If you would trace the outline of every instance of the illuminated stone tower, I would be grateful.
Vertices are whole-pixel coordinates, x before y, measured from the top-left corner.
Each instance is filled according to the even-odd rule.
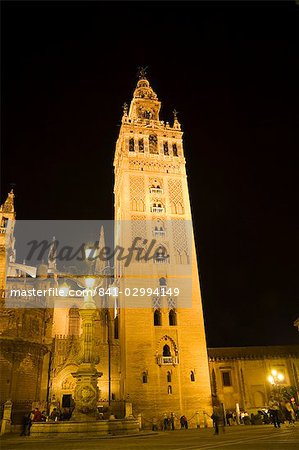
[[[115,168],[115,196],[116,244],[128,248],[136,237],[143,238],[136,243],[146,251],[152,248],[150,261],[132,261],[129,266],[122,262],[116,262],[116,275],[119,280],[119,304],[117,320],[121,351],[120,370],[121,374],[120,397],[132,402],[134,412],[143,414],[148,425],[155,418],[161,418],[165,414],[185,415],[194,426],[205,422],[204,411],[210,412],[211,406],[211,396],[205,334],[200,290],[182,138],[183,133],[175,111],[173,126],[158,119],[161,104],[146,78],[145,73],[141,70],[130,108],[125,104],[119,136],[117,141],[114,164]],[[151,288],[154,293],[143,297],[139,295],[141,288]],[[174,295],[174,288],[179,289],[180,295]],[[134,289],[138,296],[133,296]]]

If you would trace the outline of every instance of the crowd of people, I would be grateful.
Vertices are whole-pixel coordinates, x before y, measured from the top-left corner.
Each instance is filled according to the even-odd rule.
[[[259,409],[256,414],[251,413],[250,417],[247,411],[241,411],[238,417],[236,411],[230,410],[223,411],[221,407],[214,407],[211,417],[213,424],[215,434],[219,434],[219,430],[225,431],[225,426],[231,426],[239,424],[244,425],[250,425],[273,424],[275,428],[280,428],[281,424],[286,423],[293,427],[297,419],[299,421],[299,407],[294,403],[288,400],[278,401],[272,396],[269,401],[269,405],[268,409]],[[61,411],[58,407],[54,407],[48,416],[46,411],[41,411],[37,408],[30,412],[25,414],[23,418],[23,426],[21,435],[25,436],[30,435],[30,429],[33,422],[46,422],[51,421],[53,422],[69,420],[72,415],[73,408],[63,408]],[[164,431],[175,429],[175,419],[179,419],[172,413],[170,415],[164,414],[162,427]],[[188,429],[188,421],[185,415],[179,417],[180,429]],[[158,432],[158,420],[153,421],[153,430]]]
[[[46,422],[51,421],[53,422],[69,420],[71,418],[72,412],[71,408],[65,408],[61,411],[60,409],[55,407],[48,416],[47,412],[45,410],[41,411],[38,407],[24,415],[23,420],[21,436],[29,436],[32,423],[37,422],[37,423],[42,422]]]
[[[275,428],[280,428],[280,425],[286,423],[291,426],[295,425],[296,420],[299,420],[299,407],[294,403],[288,400],[278,401],[272,396],[269,401],[269,407],[266,409],[259,409],[256,414],[251,413],[250,417],[248,411],[241,411],[238,418],[236,411],[228,410],[225,413],[221,407],[214,407],[213,413],[211,417],[215,431],[215,434],[219,434],[221,428],[224,432],[224,427],[238,424],[245,425],[252,425],[273,424]]]

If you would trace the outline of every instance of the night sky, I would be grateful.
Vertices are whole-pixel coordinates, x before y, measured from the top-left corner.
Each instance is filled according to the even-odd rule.
[[[296,5],[292,3],[266,2],[208,4],[193,2],[108,3],[50,2],[2,2],[2,163],[1,198],[3,202],[11,183],[15,184],[17,219],[113,219],[113,157],[124,102],[130,102],[136,83],[137,66],[149,66],[148,77],[162,104],[161,119],[173,121],[171,111],[176,107],[184,132],[185,153],[200,269],[201,284],[209,346],[263,345],[297,343],[299,335],[293,324],[299,313],[295,279],[296,240],[295,233],[296,198],[295,191],[295,99],[298,89],[295,61],[298,56],[295,28]]]

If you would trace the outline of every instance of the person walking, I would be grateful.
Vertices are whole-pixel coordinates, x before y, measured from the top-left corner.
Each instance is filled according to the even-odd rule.
[[[275,428],[280,428],[280,423],[278,414],[279,412],[279,403],[272,397],[271,396],[269,403],[270,416],[273,424]]]

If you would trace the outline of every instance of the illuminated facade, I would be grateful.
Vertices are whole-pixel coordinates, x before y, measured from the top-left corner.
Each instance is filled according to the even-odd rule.
[[[211,349],[207,351],[190,204],[186,174],[181,125],[175,112],[173,124],[161,121],[159,115],[161,104],[142,71],[130,105],[125,106],[115,152],[115,243],[127,249],[136,238],[144,255],[153,241],[154,258],[147,260],[134,261],[128,266],[115,260],[114,274],[120,294],[113,307],[96,309],[93,335],[95,354],[92,362],[101,375],[98,379],[99,405],[108,417],[111,412],[122,418],[126,412],[125,404],[132,404],[133,415],[142,414],[144,426],[150,427],[154,419],[161,423],[165,414],[174,414],[176,418],[183,414],[189,419],[190,426],[204,426],[210,423],[204,412],[211,413],[212,403],[224,403],[225,407],[234,409],[236,402],[244,409],[264,406],[268,402],[270,389],[266,378],[273,369],[280,369],[284,375],[284,383],[298,387],[298,346],[282,347]],[[0,316],[1,374],[0,379],[0,404],[11,398],[13,405],[13,423],[20,423],[22,414],[36,404],[45,409],[57,406],[61,408],[71,406],[77,382],[73,375],[79,367],[82,348],[82,319],[79,312],[80,303],[75,297],[69,308],[47,308],[47,298],[41,308],[32,308],[31,299],[26,299],[30,308],[16,309],[5,308],[3,295]],[[12,191],[0,209],[0,289],[22,287],[28,289],[33,286],[58,288],[59,276],[56,266],[51,259],[37,267],[16,263],[14,235],[15,213]],[[125,289],[152,289],[153,293],[145,299],[124,295]],[[100,248],[105,246],[104,231],[100,230]],[[111,267],[104,265],[100,269],[101,273],[111,273]],[[174,288],[179,288],[180,294],[174,295]],[[6,285],[6,275],[11,278]]]
[[[226,409],[230,409],[235,410],[237,402],[241,409],[248,411],[255,411],[259,408],[267,407],[269,399],[273,391],[273,385],[277,384],[280,388],[293,386],[295,389],[299,389],[299,345],[292,345],[288,346],[241,347],[223,348],[208,348],[212,394],[213,401],[223,403]],[[272,372],[278,375],[277,380],[273,379]]]

